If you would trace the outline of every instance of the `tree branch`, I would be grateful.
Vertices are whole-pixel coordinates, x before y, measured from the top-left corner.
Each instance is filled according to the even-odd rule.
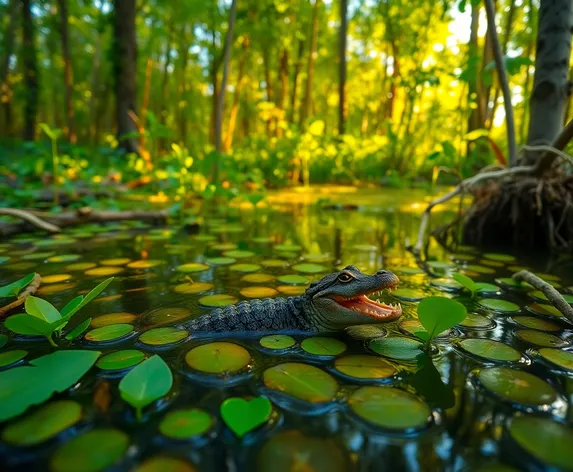
[[[27,297],[34,294],[38,289],[41,283],[41,276],[36,272],[33,279],[28,285],[23,292],[20,293],[17,299],[13,302],[3,307],[0,307],[0,317],[4,315],[15,308],[22,305],[25,301]]]
[[[59,227],[44,221],[28,211],[16,209],[8,208],[0,208],[0,215],[6,215],[16,217],[22,219],[31,224],[37,228],[44,230],[51,233],[58,233],[62,230]]]

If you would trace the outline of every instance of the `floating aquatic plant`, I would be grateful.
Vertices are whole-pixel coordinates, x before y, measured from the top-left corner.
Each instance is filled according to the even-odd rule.
[[[415,335],[426,343],[425,348],[428,349],[431,341],[441,333],[455,326],[463,321],[467,315],[467,311],[464,305],[454,300],[448,298],[435,296],[423,299],[418,305],[417,309],[418,313],[418,318],[424,329],[415,333]]]

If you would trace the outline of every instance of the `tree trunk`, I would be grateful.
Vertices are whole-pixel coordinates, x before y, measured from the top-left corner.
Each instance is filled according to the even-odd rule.
[[[273,103],[274,95],[273,85],[272,81],[270,68],[269,47],[268,45],[263,45],[263,49],[262,53],[264,74],[265,78],[265,82],[266,98],[268,103]],[[272,115],[266,122],[267,137],[270,139],[274,131],[273,120],[274,122]]]
[[[167,106],[169,102],[169,68],[170,70],[172,56],[171,51],[173,31],[173,26],[169,25],[169,32],[167,36],[166,48],[163,71],[161,89],[161,108],[159,120],[161,125],[166,126],[168,113]],[[166,137],[162,137],[157,141],[159,142],[158,147],[161,150],[166,148]]]
[[[75,144],[77,140],[75,128],[73,97],[73,71],[72,67],[69,40],[69,32],[68,11],[67,0],[58,0],[58,6],[60,18],[62,52],[62,56],[64,61],[65,102],[67,125],[66,134],[70,143]]]
[[[36,119],[38,108],[38,76],[37,59],[35,39],[35,32],[33,16],[31,9],[31,0],[21,0],[22,12],[22,29],[23,33],[22,56],[24,79],[26,87],[26,99],[24,111],[24,123],[23,138],[26,142],[35,140]]]
[[[314,73],[314,67],[315,57],[317,53],[318,25],[318,11],[321,1],[322,0],[315,0],[313,8],[312,22],[311,27],[310,47],[307,65],[307,77],[304,97],[300,112],[299,125],[302,129],[305,125],[310,113],[312,101],[312,89]]]
[[[298,77],[300,73],[302,66],[302,58],[303,60],[305,42],[303,39],[299,39],[299,44],[298,51],[293,74],[293,84],[290,101],[291,106],[289,116],[289,122],[294,124],[297,98],[298,86]]]
[[[288,95],[288,78],[289,58],[288,49],[284,48],[281,54],[279,65],[280,91],[278,99],[277,106],[281,111],[281,120],[284,124],[285,112],[285,105],[286,99]],[[280,125],[281,126],[277,126],[277,137],[281,138],[283,134],[284,126]]]
[[[187,111],[188,105],[187,98],[188,89],[187,72],[189,60],[189,49],[190,49],[193,31],[193,27],[190,28],[191,32],[191,38],[188,38],[186,25],[184,25],[182,32],[183,43],[181,53],[180,51],[181,63],[181,73],[178,86],[178,110],[177,114],[179,123],[179,135],[181,142],[186,144],[187,126]]]
[[[341,19],[339,45],[339,116],[338,131],[339,135],[345,134],[345,127],[347,110],[346,105],[346,88],[347,70],[346,55],[347,33],[348,24],[347,17],[347,0],[340,0],[340,13]]]
[[[478,57],[478,39],[479,19],[480,11],[479,4],[474,6],[472,1],[471,14],[470,36],[468,52],[469,57],[467,63],[470,68],[475,68],[468,81],[468,104],[471,110],[468,120],[467,131],[470,132],[475,130],[481,128],[483,122],[482,111],[478,100],[479,76],[477,65]],[[471,144],[468,142],[468,152]]]
[[[249,45],[249,39],[246,35],[243,40],[243,53],[239,61],[239,66],[232,108],[230,113],[227,131],[225,137],[224,152],[229,153],[233,140],[236,126],[236,122],[240,104],[240,99],[245,71],[246,67],[246,63]]]
[[[541,0],[539,12],[538,34],[536,48],[536,60],[533,87],[530,102],[530,119],[528,144],[552,144],[562,128],[564,112],[569,92],[568,71],[571,49],[572,4],[571,0]],[[535,164],[541,155],[529,152],[525,159],[528,164]]]
[[[114,66],[116,110],[118,146],[128,152],[139,152],[138,142],[135,136],[137,129],[133,117],[136,113],[136,103],[137,89],[136,85],[137,65],[137,49],[135,20],[136,16],[136,0],[114,0]],[[130,134],[127,138],[122,136]]]
[[[222,130],[224,106],[224,102],[228,78],[230,66],[231,54],[231,49],[234,36],[234,30],[236,18],[237,0],[233,0],[231,6],[229,14],[228,28],[225,40],[223,59],[223,71],[220,91],[217,98],[217,103],[215,121],[215,141],[217,153],[222,153],[223,149],[222,142]],[[212,175],[212,182],[217,182],[218,178],[218,165],[215,163]]]
[[[14,51],[14,40],[17,23],[18,0],[11,0],[7,8],[8,20],[7,28],[4,33],[4,55],[0,64],[0,102],[2,105],[2,131],[3,135],[9,137],[12,133],[12,98],[10,66],[10,60]]]

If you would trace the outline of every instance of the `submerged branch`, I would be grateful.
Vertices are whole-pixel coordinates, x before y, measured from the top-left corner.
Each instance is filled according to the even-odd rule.
[[[27,297],[34,294],[40,286],[41,282],[41,277],[37,272],[32,280],[25,289],[25,290],[21,292],[16,300],[9,304],[3,307],[0,307],[0,316],[3,316],[11,310],[20,306],[24,303]]]
[[[51,233],[58,233],[62,230],[58,227],[39,218],[31,212],[23,210],[8,208],[0,208],[0,215],[4,215],[16,217],[26,221],[31,224],[37,228],[44,230]]]
[[[554,307],[558,310],[573,324],[573,308],[553,286],[549,283],[528,271],[524,270],[514,274],[513,279],[517,281],[524,281],[528,283],[538,290],[542,291]]]

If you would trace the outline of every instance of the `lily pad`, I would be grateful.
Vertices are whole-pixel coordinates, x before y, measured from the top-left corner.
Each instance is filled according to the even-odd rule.
[[[138,317],[134,314],[123,312],[119,312],[117,313],[111,313],[103,315],[93,318],[90,324],[91,328],[98,328],[111,325],[120,324],[130,324]]]
[[[172,325],[180,322],[191,316],[191,312],[189,309],[182,307],[173,307],[171,308],[156,308],[143,315],[141,320],[144,325],[149,326],[159,326]]]
[[[127,451],[129,444],[129,437],[123,432],[116,429],[108,428],[103,428],[99,429],[93,429],[73,438],[62,445],[57,449],[50,462],[51,472],[97,472],[102,471],[119,462]]]
[[[547,331],[554,332],[559,331],[563,328],[558,324],[552,321],[546,320],[531,316],[516,316],[512,318],[513,321],[523,327],[543,331]]]
[[[264,383],[267,388],[278,391],[304,401],[312,403],[321,403],[333,400],[337,393],[338,389],[338,385],[332,376],[318,368],[307,364],[289,362],[274,366],[265,370],[263,374]]]
[[[494,393],[504,399],[521,404],[536,406],[550,404],[554,402],[557,398],[557,394],[551,385],[539,378],[527,372],[506,367],[494,367],[481,370],[477,376],[481,384],[488,390]]]
[[[162,346],[179,342],[187,338],[189,334],[187,330],[173,327],[162,327],[160,328],[154,328],[147,331],[140,335],[139,340],[141,343],[152,346]]]
[[[527,343],[538,346],[549,347],[562,347],[570,345],[568,342],[552,334],[547,333],[535,330],[520,329],[516,331],[516,334],[519,339]]]
[[[42,279],[42,283],[48,284],[57,283],[63,282],[72,278],[72,275],[68,274],[52,274],[54,275],[43,276]]]
[[[221,243],[219,244],[214,244],[214,245],[210,247],[215,250],[222,251],[231,251],[237,249],[237,245],[233,243]]]
[[[159,425],[159,430],[162,435],[171,439],[180,440],[185,440],[205,434],[214,425],[215,421],[213,417],[208,413],[200,409],[194,408],[190,409],[184,409],[172,411],[166,414]]]
[[[240,263],[238,264],[231,265],[229,269],[233,271],[244,273],[250,273],[255,272],[261,269],[261,266],[257,264]]]
[[[85,334],[84,338],[88,341],[93,342],[105,342],[114,341],[122,338],[128,335],[134,331],[134,326],[130,324],[124,323],[119,324],[114,324],[105,326],[98,328],[93,329]]]
[[[487,309],[499,312],[515,312],[520,310],[519,305],[509,301],[501,299],[493,298],[486,298],[478,301],[479,305]]]
[[[336,359],[333,366],[340,372],[350,377],[361,379],[384,379],[390,377],[396,373],[396,368],[390,363],[378,357],[367,355],[348,355]]]
[[[216,266],[230,265],[235,263],[236,259],[229,257],[213,257],[211,258],[207,258],[206,261],[209,265]]]
[[[305,285],[309,283],[310,282],[308,278],[304,276],[296,274],[290,274],[286,275],[280,276],[276,279],[281,283],[285,284],[300,285]]]
[[[101,277],[114,275],[123,272],[124,268],[119,267],[108,266],[110,267],[98,267],[91,269],[86,270],[84,273],[89,276],[96,276]]]
[[[497,285],[481,282],[476,282],[477,293],[480,294],[492,294],[496,293],[500,291],[500,289]]]
[[[254,429],[263,425],[269,420],[272,412],[272,403],[265,397],[257,397],[249,400],[235,397],[226,399],[221,405],[220,410],[222,419],[229,428],[240,438]]]
[[[327,268],[323,266],[318,264],[308,263],[304,263],[300,264],[297,264],[292,267],[292,269],[298,272],[309,274],[316,274],[326,272]]]
[[[37,264],[33,262],[24,261],[16,263],[15,263],[4,266],[7,270],[16,271],[26,271],[33,268],[37,266]]]
[[[129,349],[112,352],[105,355],[97,361],[96,366],[103,370],[120,370],[132,367],[142,362],[145,358],[145,354],[139,350]]]
[[[189,367],[197,371],[212,374],[224,374],[235,373],[248,367],[252,360],[250,353],[240,345],[228,342],[212,342],[192,348],[185,356],[185,360]]]
[[[502,286],[505,289],[512,290],[525,291],[531,289],[531,285],[526,282],[518,281],[512,278],[496,278],[495,283]]]
[[[287,261],[279,259],[266,259],[268,260],[263,260],[261,263],[262,266],[269,268],[285,268],[289,266],[289,264]]]
[[[334,257],[329,254],[314,253],[310,253],[303,256],[305,261],[315,263],[325,263],[332,262]]]
[[[97,267],[97,264],[92,262],[77,262],[79,263],[74,263],[66,266],[65,269],[69,271],[85,271]]]
[[[4,347],[8,342],[9,340],[8,336],[4,334],[0,334],[0,348]]]
[[[251,273],[253,274],[248,274],[242,277],[241,280],[242,282],[253,283],[265,283],[272,282],[276,279],[273,275],[262,273]]]
[[[187,282],[176,285],[173,290],[177,293],[190,294],[195,294],[204,292],[213,289],[214,285],[210,283],[200,282]]]
[[[207,242],[216,240],[216,237],[212,235],[206,234],[199,234],[194,237],[194,238],[196,241],[203,242]]]
[[[490,259],[495,261],[511,263],[515,262],[516,258],[513,256],[508,254],[496,253],[488,253],[484,254],[484,258]]]
[[[19,420],[7,426],[2,433],[1,440],[14,446],[25,447],[33,446],[44,442],[56,436],[67,429],[71,427],[81,419],[82,413],[82,406],[74,401],[62,400],[50,403],[31,413]]]
[[[438,278],[430,281],[430,285],[431,285],[443,291],[457,291],[462,289],[464,287],[460,283],[453,279],[449,278]]]
[[[495,272],[494,268],[479,265],[471,264],[470,265],[466,265],[463,270],[467,270],[480,274],[494,274]]]
[[[528,294],[533,298],[544,301],[548,301],[548,300],[547,296],[541,291],[538,290],[531,292]],[[561,294],[564,300],[569,303],[573,305],[573,295],[569,294]]]
[[[47,259],[49,261],[47,262],[58,263],[73,262],[78,260],[82,257],[81,256],[77,254],[64,254],[66,255],[61,255],[53,256]]]
[[[233,296],[225,294],[219,294],[215,295],[211,295],[205,296],[199,299],[200,304],[206,307],[220,307],[232,305],[237,303],[238,299]]]
[[[164,263],[164,261],[160,260],[138,260],[127,264],[128,269],[129,268],[136,269],[148,269],[159,266],[160,265]]]
[[[128,264],[132,260],[129,258],[109,258],[111,259],[106,259],[99,261],[100,264],[104,266],[120,266]]]
[[[134,472],[196,472],[197,470],[192,464],[184,460],[184,459],[160,455],[158,456],[151,457],[147,459],[132,470]]]
[[[495,322],[485,316],[474,313],[468,313],[467,317],[458,325],[465,328],[476,329],[486,329],[495,327]]]
[[[268,298],[276,296],[278,292],[274,289],[269,287],[259,286],[255,286],[251,287],[248,287],[241,290],[240,293],[244,297],[253,299]]]
[[[289,348],[295,345],[296,343],[295,339],[290,336],[277,334],[278,335],[270,335],[262,337],[259,341],[260,345],[265,348],[275,350],[280,350]]]
[[[549,418],[528,415],[526,416],[517,416],[513,417],[509,426],[509,433],[519,446],[536,458],[547,467],[556,468],[560,470],[566,470],[570,469],[573,462],[573,429],[563,424]]]
[[[559,310],[551,305],[539,303],[535,303],[525,306],[526,310],[530,311],[530,312],[540,316],[544,316],[555,317],[559,318],[564,316]]]
[[[195,273],[205,271],[209,269],[209,266],[204,264],[196,263],[189,263],[181,265],[180,265],[176,267],[177,272],[190,273]]]
[[[540,356],[544,359],[548,361],[561,369],[571,372],[573,372],[573,352],[557,349],[544,347],[538,350]]]
[[[301,347],[305,352],[313,355],[322,356],[336,356],[344,352],[347,348],[346,344],[337,339],[325,337],[313,337],[302,340]]]
[[[397,267],[396,272],[400,274],[411,275],[417,275],[424,274],[424,273],[420,268],[416,267],[410,267],[405,266],[401,267]]]
[[[4,368],[13,364],[20,361],[26,357],[29,351],[23,350],[11,350],[1,353],[0,354],[0,368]]]
[[[281,285],[276,287],[278,288],[277,289],[280,293],[291,296],[295,296],[302,295],[306,290],[306,286]]]
[[[401,330],[406,333],[417,337],[417,332],[425,330],[419,320],[415,319],[408,319],[406,320],[402,320],[398,325]],[[447,329],[445,332],[440,333],[438,337],[448,337],[451,333],[451,329]]]
[[[243,259],[252,257],[256,254],[254,252],[245,250],[234,250],[230,251],[223,252],[223,256],[236,259]]]
[[[419,290],[406,288],[396,289],[392,294],[393,296],[401,300],[408,301],[419,301],[426,297],[425,293]]]
[[[369,348],[381,356],[397,360],[408,361],[416,361],[417,357],[423,354],[423,343],[411,338],[398,336],[393,336],[380,339],[371,340],[368,344]]]
[[[521,353],[512,347],[500,342],[488,339],[469,338],[459,342],[459,346],[465,351],[478,357],[493,361],[518,362],[521,358]]]
[[[35,253],[21,255],[21,259],[24,260],[28,261],[37,260],[42,260],[46,259],[55,255],[55,252],[33,252]]]
[[[297,252],[302,250],[302,247],[299,245],[286,243],[284,244],[279,244],[274,246],[274,249],[281,252]]]
[[[365,386],[355,391],[349,398],[348,403],[352,411],[362,419],[376,426],[386,429],[404,431],[423,428],[431,421],[431,410],[427,404],[411,393],[393,387]]]
[[[51,294],[56,293],[62,292],[73,288],[78,285],[74,282],[68,283],[60,283],[50,284],[42,286],[38,289],[37,294],[43,296]]]

